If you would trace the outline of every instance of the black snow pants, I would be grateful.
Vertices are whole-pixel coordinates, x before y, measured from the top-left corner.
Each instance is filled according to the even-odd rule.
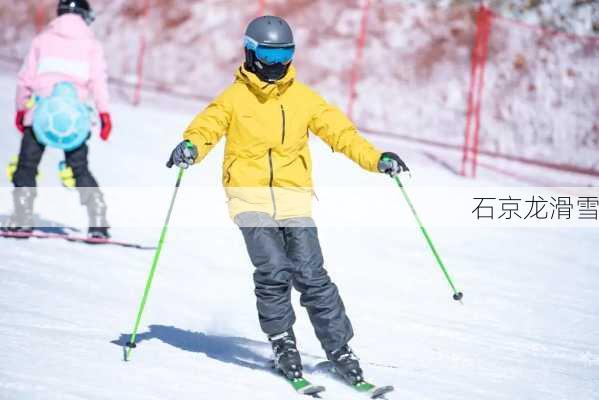
[[[323,258],[314,221],[310,218],[294,218],[276,221],[266,213],[246,212],[238,215],[235,219],[243,234],[249,255],[255,268],[254,274],[255,292],[260,323],[263,332],[270,336],[290,330],[296,320],[291,301],[291,292],[292,286],[301,293],[300,300],[301,305],[306,308],[317,337],[325,351],[334,351],[347,344],[353,336],[353,329],[336,286],[331,280],[323,265]]]
[[[38,167],[45,149],[45,146],[37,141],[31,127],[26,127],[22,140],[17,168],[13,176],[13,183],[15,187],[35,187]],[[97,182],[91,173],[88,168],[88,145],[86,143],[74,150],[65,152],[65,162],[72,168],[77,187],[98,187]]]

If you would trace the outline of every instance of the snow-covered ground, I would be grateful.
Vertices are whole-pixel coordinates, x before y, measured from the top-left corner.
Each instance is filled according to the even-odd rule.
[[[455,302],[417,228],[338,228],[327,226],[319,229],[327,268],[339,286],[357,334],[351,344],[361,358],[367,376],[376,383],[395,385],[397,390],[389,399],[565,399],[599,399],[599,266],[596,260],[598,237],[596,229],[431,229],[431,234],[458,286],[464,291],[464,306]],[[232,223],[219,228],[202,226],[202,215],[226,214],[224,199],[197,197],[197,226],[170,230],[131,362],[122,362],[122,346],[131,330],[153,252],[43,240],[0,240],[0,400],[39,399],[285,399],[295,397],[287,383],[276,377],[268,367],[269,347],[258,326],[253,294],[252,269],[240,234]],[[172,186],[175,172],[164,168],[165,157],[194,113],[159,107],[136,108],[116,103],[113,113],[115,132],[109,144],[92,138],[91,167],[101,184],[113,186]],[[397,197],[396,209],[406,209],[397,188],[380,177],[365,173],[315,140],[313,147],[315,179],[318,185],[353,185],[388,187],[388,197]],[[326,399],[356,398],[360,397],[315,367],[324,358],[304,312],[298,312],[296,332],[309,376],[327,386]],[[378,142],[383,147],[400,152],[423,182],[451,186],[470,185],[417,150],[394,142]],[[0,77],[0,132],[0,162],[4,165],[17,150],[19,137],[12,125],[14,79],[4,73]],[[219,186],[222,144],[198,167],[189,170],[184,185]],[[76,193],[65,192],[65,204],[39,204],[39,217],[60,223],[78,214],[84,224],[84,211],[78,206]],[[159,228],[133,229],[115,228],[115,237],[151,244],[158,240]],[[42,163],[42,185],[58,186],[55,169],[62,155],[49,149]],[[502,185],[499,175],[484,175],[479,184]],[[10,202],[0,202],[0,216],[5,217],[11,210]],[[174,222],[187,217],[175,209]],[[162,219],[167,204],[154,212]],[[363,208],[377,208],[377,204],[364,203]],[[10,186],[5,178],[0,186]]]

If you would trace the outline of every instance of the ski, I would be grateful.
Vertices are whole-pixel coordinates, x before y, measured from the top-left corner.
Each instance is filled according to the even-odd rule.
[[[319,399],[319,393],[326,391],[325,387],[316,385],[313,384],[304,378],[295,378],[291,379],[285,378],[291,385],[296,392],[300,394],[314,397]]]
[[[373,384],[369,383],[365,381],[362,381],[355,384],[351,385],[355,390],[361,393],[367,394],[371,399],[378,399],[383,398],[384,395],[393,391],[395,387],[391,386],[387,386],[379,387]]]
[[[352,384],[345,380],[340,374],[335,371],[333,364],[329,360],[316,364],[316,370],[330,377],[351,387],[358,392],[366,395],[373,399],[384,399],[386,394],[394,391],[394,386],[378,386],[363,380],[355,384]]]
[[[6,238],[21,239],[37,238],[40,239],[61,239],[72,242],[81,243],[92,245],[110,245],[128,248],[132,248],[142,250],[155,250],[156,248],[152,246],[145,246],[140,244],[118,241],[110,239],[105,239],[71,235],[67,234],[36,232],[18,232],[0,231],[0,237]]]

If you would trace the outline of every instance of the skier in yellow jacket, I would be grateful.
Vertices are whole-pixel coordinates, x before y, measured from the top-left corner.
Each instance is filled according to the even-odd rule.
[[[226,143],[222,179],[229,201],[229,213],[242,231],[252,263],[255,267],[254,278],[260,324],[272,344],[276,367],[290,379],[301,377],[301,361],[292,327],[296,319],[290,300],[291,287],[295,287],[301,294],[301,304],[307,309],[318,339],[337,372],[351,384],[358,385],[364,380],[357,358],[348,345],[354,333],[337,288],[323,267],[323,259],[314,222],[311,218],[312,189],[311,160],[308,144],[310,132],[318,136],[337,152],[341,152],[368,171],[395,174],[408,169],[405,164],[395,153],[382,153],[361,136],[350,120],[336,107],[330,104],[304,84],[296,80],[296,72],[291,64],[295,48],[291,28],[282,18],[265,16],[253,20],[247,28],[245,38],[245,63],[237,69],[235,82],[195,117],[183,135],[184,139],[173,151],[167,165],[185,168],[194,163],[200,162],[222,137],[226,135]]]

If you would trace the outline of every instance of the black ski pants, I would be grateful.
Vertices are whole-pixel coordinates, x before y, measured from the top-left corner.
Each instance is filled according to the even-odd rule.
[[[270,336],[289,330],[295,322],[295,315],[291,302],[291,292],[292,286],[301,293],[300,300],[301,305],[306,308],[317,337],[325,351],[334,351],[347,344],[353,336],[353,329],[336,285],[332,281],[323,266],[323,258],[314,221],[310,218],[294,218],[283,220],[274,220],[266,213],[246,212],[238,215],[235,220],[243,234],[250,258],[255,268],[254,274],[255,292],[260,323],[263,331]]]
[[[37,141],[31,127],[26,127],[22,139],[17,168],[13,176],[13,183],[15,187],[35,187],[38,168],[45,149],[45,146]],[[85,142],[83,145],[74,150],[65,152],[65,160],[68,166],[72,168],[77,187],[97,187],[98,184],[88,168],[88,147]]]

